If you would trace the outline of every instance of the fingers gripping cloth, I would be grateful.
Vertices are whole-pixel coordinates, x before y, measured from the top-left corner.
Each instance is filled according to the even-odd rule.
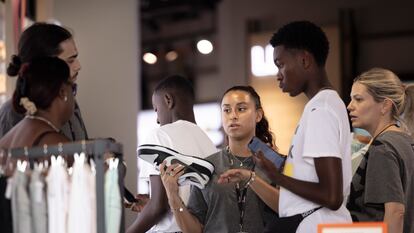
[[[145,161],[155,165],[156,169],[159,170],[159,165],[164,161],[166,161],[166,165],[169,166],[176,163],[180,164],[184,166],[184,174],[179,177],[178,182],[179,186],[191,184],[203,189],[212,177],[214,170],[214,165],[210,162],[206,160],[193,156],[185,155],[167,147],[157,145],[145,144],[138,147],[137,152],[138,156]]]

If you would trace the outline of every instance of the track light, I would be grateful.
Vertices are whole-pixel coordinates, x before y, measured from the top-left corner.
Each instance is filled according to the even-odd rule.
[[[148,52],[143,55],[143,60],[148,64],[155,64],[157,61],[157,57],[154,53]]]
[[[165,56],[166,60],[170,62],[171,62],[175,61],[178,57],[178,53],[174,50],[171,50],[167,52]]]
[[[197,48],[200,53],[205,54],[209,54],[213,51],[213,47],[212,43],[209,40],[203,39],[197,42]]]

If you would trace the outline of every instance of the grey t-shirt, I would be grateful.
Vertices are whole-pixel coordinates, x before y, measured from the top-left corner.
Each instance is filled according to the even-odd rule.
[[[80,111],[79,107],[77,103],[75,103],[74,113],[71,118],[66,124],[62,126],[61,131],[69,140],[73,141],[84,140],[88,139],[87,133]],[[11,100],[7,100],[1,107],[0,110],[0,138],[2,137],[12,128],[24,118],[24,115],[16,113],[13,109]]]
[[[405,205],[404,228],[404,233],[414,233],[414,150],[414,142],[411,137],[404,133],[393,131],[387,131],[379,136],[371,145],[368,151],[364,156],[353,178],[351,188],[351,192],[347,206],[354,221],[383,221],[385,208],[384,203],[391,202],[397,202]]]
[[[243,161],[243,167],[250,169],[253,167],[253,157],[244,161],[245,158],[235,158],[224,149],[206,158],[206,159],[214,164],[215,170],[213,177],[205,188],[201,190],[196,187],[192,187],[189,201],[187,207],[190,212],[197,217],[201,224],[204,225],[203,231],[207,233],[234,233],[240,231],[239,222],[240,218],[240,214],[236,197],[236,190],[234,184],[218,184],[217,179],[223,172],[231,168],[240,168],[240,161]],[[243,232],[256,233],[262,233],[264,230],[264,212],[265,204],[249,187],[246,196],[245,211],[243,227]],[[260,168],[255,166],[256,175],[270,183]],[[244,188],[244,183],[240,185]],[[233,160],[233,165],[231,164]]]

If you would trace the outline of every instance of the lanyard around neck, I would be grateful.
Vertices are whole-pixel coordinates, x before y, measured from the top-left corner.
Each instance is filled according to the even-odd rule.
[[[379,136],[383,133],[389,128],[392,126],[397,126],[398,128],[398,124],[394,123],[392,123],[386,126],[377,134],[373,137],[372,142]]]
[[[243,228],[244,220],[244,216],[246,208],[246,200],[248,187],[247,185],[242,188],[240,188],[240,184],[238,183],[236,183],[235,187],[237,202],[240,216],[239,219],[239,224],[240,232],[242,232]],[[253,164],[251,171],[254,171],[255,167],[255,164]]]

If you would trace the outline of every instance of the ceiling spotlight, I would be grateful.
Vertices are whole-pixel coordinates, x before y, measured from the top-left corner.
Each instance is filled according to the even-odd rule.
[[[166,57],[165,55],[167,61],[171,62],[177,59],[178,57],[178,53],[176,51],[172,50],[168,52],[167,51]]]
[[[208,54],[212,52],[213,51],[213,47],[212,43],[208,40],[202,39],[204,40],[200,40],[197,44],[197,48],[200,53],[204,54]]]
[[[143,55],[143,60],[148,64],[155,64],[157,61],[157,56],[155,54],[148,52]]]

